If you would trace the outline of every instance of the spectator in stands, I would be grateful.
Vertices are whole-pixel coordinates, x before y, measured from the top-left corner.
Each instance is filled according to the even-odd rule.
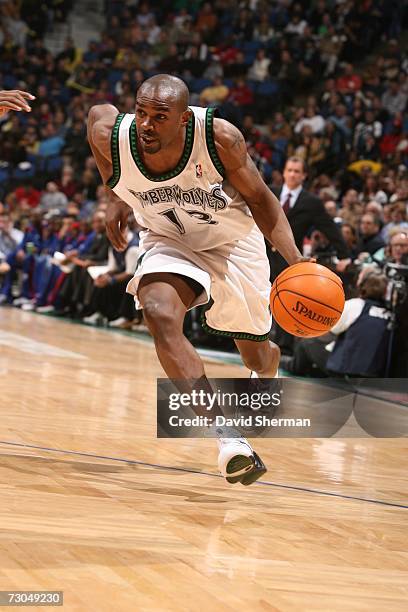
[[[387,251],[388,260],[393,263],[402,264],[408,265],[408,231],[403,231],[399,228],[394,228],[388,233],[389,241]]]
[[[39,143],[38,154],[45,157],[54,156],[59,155],[65,143],[64,139],[56,134],[56,130],[54,124],[50,121],[41,131],[42,138]]]
[[[338,214],[337,203],[333,200],[326,200],[324,203],[325,210],[334,221],[337,225],[342,225],[342,218],[338,216]]]
[[[1,203],[0,214],[0,263],[5,263],[6,259],[16,248],[21,242],[23,238],[23,232],[16,228],[14,228],[8,212]],[[5,269],[3,266],[3,274]]]
[[[64,194],[70,200],[76,192],[78,188],[77,183],[74,178],[74,170],[72,166],[65,165],[62,170],[61,179],[57,180],[56,183],[58,190]]]
[[[65,313],[67,312],[72,316],[83,316],[87,311],[91,302],[93,289],[93,284],[91,276],[87,273],[87,268],[94,265],[99,265],[106,264],[108,257],[109,242],[106,236],[105,223],[105,214],[101,212],[94,213],[92,224],[92,232],[81,246],[81,248],[70,253],[66,253],[66,260],[74,265],[72,271],[66,278],[59,293],[58,297],[61,308]]]
[[[360,237],[356,246],[356,250],[360,260],[364,260],[368,254],[373,256],[375,252],[384,247],[385,243],[380,232],[380,221],[373,213],[366,213],[361,217],[360,228]]]
[[[28,182],[26,184],[22,184],[13,191],[8,194],[6,198],[6,202],[12,212],[20,213],[35,207],[40,203],[41,192],[34,188],[33,185]]]
[[[383,95],[381,101],[383,106],[388,113],[392,116],[405,111],[408,99],[408,95],[406,91],[401,90],[400,83],[396,79],[390,81],[389,86]]]
[[[229,92],[229,88],[225,85],[220,77],[215,77],[211,86],[209,86],[203,89],[200,95],[200,104],[203,106],[216,106],[221,104],[227,99]]]
[[[357,254],[356,246],[357,242],[357,232],[355,227],[349,223],[343,222],[341,225],[341,229],[342,235],[350,254],[351,259],[353,260],[356,258]]]
[[[254,61],[250,67],[248,73],[248,78],[257,81],[264,81],[267,79],[269,72],[269,67],[271,62],[270,58],[266,56],[265,49],[262,48],[258,50]]]
[[[396,230],[408,230],[407,210],[407,206],[406,202],[402,201],[396,201],[391,205],[390,210],[390,222],[385,225],[381,231],[381,235],[385,241],[388,241],[389,236],[391,231]]]
[[[343,74],[337,79],[336,84],[337,91],[344,95],[350,94],[354,94],[361,89],[362,85],[362,80],[360,76],[356,74],[352,64],[350,63],[345,63],[343,70]]]
[[[339,211],[339,215],[343,220],[351,225],[355,228],[359,227],[358,226],[359,220],[363,211],[363,207],[359,201],[358,192],[354,189],[347,190],[342,199],[341,207]]]
[[[58,190],[58,185],[54,182],[47,183],[45,191],[41,197],[40,202],[38,209],[41,213],[52,212],[61,213],[65,212],[68,200],[67,196],[62,192]]]
[[[127,248],[122,252],[115,251],[111,246],[109,250],[107,269],[94,278],[94,289],[88,310],[88,315],[82,320],[89,324],[97,324],[107,319],[109,326],[124,329],[130,329],[141,322],[141,314],[136,313],[133,295],[126,293],[126,286],[133,276],[139,254],[139,240],[136,223],[132,214],[128,222],[129,231]]]
[[[313,134],[318,134],[323,132],[325,125],[325,121],[323,117],[318,113],[315,106],[311,105],[306,108],[305,115],[297,122],[294,128],[294,132],[298,133],[302,132],[303,128],[306,126],[310,127]]]

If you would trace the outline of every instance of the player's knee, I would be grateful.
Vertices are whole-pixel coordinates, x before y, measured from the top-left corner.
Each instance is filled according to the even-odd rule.
[[[171,306],[162,302],[153,299],[149,299],[143,305],[143,312],[144,320],[151,333],[155,336],[162,334],[168,334],[177,327],[177,318],[171,310]]]

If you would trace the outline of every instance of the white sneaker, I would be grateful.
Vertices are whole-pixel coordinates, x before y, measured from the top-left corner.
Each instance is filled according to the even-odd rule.
[[[17,307],[21,307],[22,305],[30,303],[32,301],[28,298],[24,297],[19,297],[13,301],[13,306]]]
[[[35,302],[33,301],[29,301],[31,302],[23,303],[21,306],[21,310],[30,312],[35,310]]]
[[[266,467],[245,438],[218,438],[219,453],[218,462],[218,467],[221,473],[229,483],[233,484],[239,482],[246,486],[254,482],[266,472]]]
[[[120,317],[116,319],[108,322],[108,326],[111,327],[120,327],[125,323],[127,322],[127,319],[123,317]]]
[[[96,325],[100,324],[103,320],[103,316],[99,312],[95,312],[95,313],[82,319],[82,322],[91,325]]]
[[[44,314],[48,313],[53,312],[55,311],[55,307],[52,305],[47,305],[43,306],[40,306],[36,308],[36,312]]]

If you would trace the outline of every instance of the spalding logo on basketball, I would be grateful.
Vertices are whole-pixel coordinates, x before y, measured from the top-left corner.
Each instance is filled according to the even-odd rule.
[[[343,311],[345,298],[342,282],[338,276],[326,267],[319,264],[308,262],[303,262],[293,265],[286,269],[276,278],[271,290],[270,301],[272,313],[278,324],[286,331],[296,336],[305,337],[316,337],[327,333],[338,321]]]

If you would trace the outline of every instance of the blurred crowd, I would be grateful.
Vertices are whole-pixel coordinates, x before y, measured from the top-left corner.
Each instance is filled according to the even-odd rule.
[[[109,320],[129,327],[141,321],[130,302],[119,300],[137,255],[138,229],[131,220],[129,253],[119,254],[111,250],[105,235],[103,216],[108,202],[85,136],[87,111],[94,103],[111,102],[122,112],[133,112],[136,88],[145,78],[160,71],[181,75],[191,90],[191,104],[218,107],[220,115],[237,125],[244,134],[250,154],[268,184],[275,190],[282,186],[285,161],[290,155],[302,159],[308,171],[307,189],[322,199],[329,214],[340,227],[352,260],[348,276],[344,273],[352,298],[359,265],[390,258],[401,261],[407,252],[408,148],[408,57],[402,44],[407,17],[404,4],[396,0],[280,0],[216,1],[186,0],[147,2],[136,0],[105,0],[106,27],[99,37],[82,50],[68,37],[62,50],[54,55],[44,46],[44,37],[57,21],[64,22],[75,7],[74,0],[54,0],[43,4],[32,0],[0,1],[0,89],[23,89],[35,95],[31,113],[8,113],[0,118],[0,302],[18,304],[27,309],[46,309],[92,320]],[[306,238],[305,251],[317,253],[323,262],[336,256],[325,234],[315,230]],[[109,299],[116,307],[108,308]]]

